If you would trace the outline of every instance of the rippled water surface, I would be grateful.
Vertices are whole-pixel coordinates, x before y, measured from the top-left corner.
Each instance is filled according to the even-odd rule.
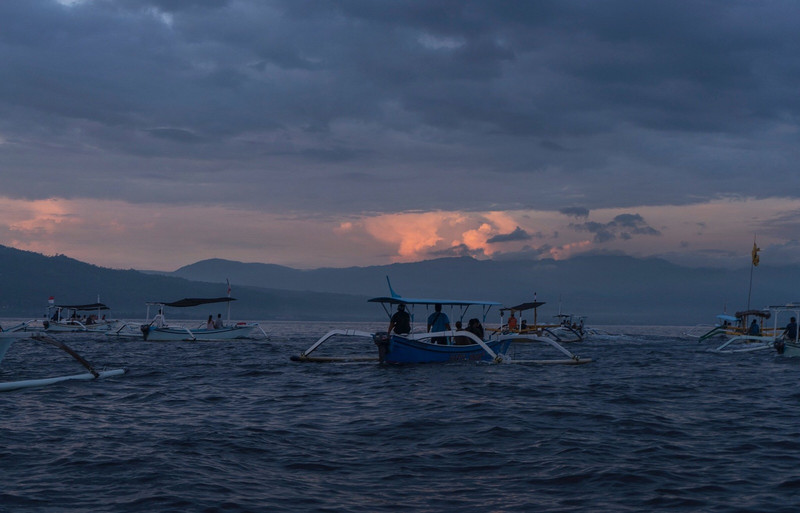
[[[301,364],[288,361],[329,329],[331,324],[262,323],[270,340],[190,343],[109,342],[101,338],[72,335],[59,337],[98,367],[127,367],[128,375],[99,381],[67,383],[0,394],[0,511],[318,511],[323,512],[440,511],[796,511],[800,500],[800,363],[765,352],[723,356],[707,352],[708,346],[682,336],[681,328],[609,327],[611,334],[568,347],[595,360],[583,366],[543,366],[474,364],[383,366],[376,364]],[[0,380],[81,372],[76,363],[55,348],[24,340],[13,345],[0,369]],[[357,347],[373,354],[373,343],[364,339]]]

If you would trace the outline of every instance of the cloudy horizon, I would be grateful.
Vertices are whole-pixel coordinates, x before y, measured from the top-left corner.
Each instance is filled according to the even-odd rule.
[[[682,265],[747,266],[754,237],[762,251],[762,263],[800,264],[800,179],[794,168],[798,155],[798,64],[800,5],[793,2],[695,1],[673,3],[560,1],[549,2],[308,0],[12,0],[0,3],[0,47],[5,79],[0,85],[0,244],[48,254],[62,254],[107,267],[170,270],[207,258],[273,263],[299,268],[363,266],[467,255],[479,258],[567,258],[587,252],[661,257]]]

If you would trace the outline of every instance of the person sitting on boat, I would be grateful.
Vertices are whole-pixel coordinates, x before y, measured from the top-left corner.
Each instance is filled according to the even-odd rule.
[[[406,334],[411,332],[410,316],[406,309],[405,304],[398,304],[396,313],[392,315],[387,333],[391,335],[393,329],[398,334]]]
[[[754,336],[760,336],[761,332],[761,331],[756,319],[753,319],[753,320],[749,328],[748,334]]]
[[[460,335],[454,336],[454,345],[467,345],[471,343],[470,339],[466,336]],[[463,329],[462,325],[462,321],[456,321],[455,326],[456,331],[462,331]]]
[[[220,313],[218,313],[218,316],[215,322],[214,323],[214,328],[217,329],[221,329],[224,327],[224,323]]]
[[[466,330],[474,334],[483,341],[484,338],[484,329],[480,322],[477,318],[473,318],[469,320],[468,325]]]
[[[451,328],[448,316],[444,313],[442,313],[442,305],[438,303],[434,305],[435,311],[428,317],[427,326],[427,332],[436,332],[449,331]],[[447,344],[447,337],[434,337],[430,340],[436,344]]]
[[[516,330],[518,325],[516,317],[514,316],[514,312],[512,311],[508,320],[507,326],[508,326],[509,331],[514,331]]]
[[[783,334],[784,339],[791,341],[796,341],[798,337],[797,338],[798,332],[798,328],[795,317],[791,317],[789,323],[786,327]]]
[[[521,330],[523,331],[527,330],[527,321],[524,319],[522,319],[521,324]]]
[[[207,321],[206,325],[206,329],[214,329],[214,323],[213,316],[214,315],[210,314]]]

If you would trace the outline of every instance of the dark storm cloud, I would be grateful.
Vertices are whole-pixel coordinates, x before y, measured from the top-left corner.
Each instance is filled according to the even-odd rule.
[[[528,232],[518,226],[511,233],[505,234],[500,234],[490,238],[487,241],[487,243],[495,243],[517,241],[529,240],[533,238]]]
[[[590,210],[582,207],[566,207],[559,210],[559,212],[565,215],[578,218],[588,218]]]
[[[464,244],[459,244],[442,250],[436,250],[427,252],[427,257],[432,258],[457,257],[481,257],[485,255],[482,249],[471,249]]]
[[[619,238],[625,240],[631,239],[635,235],[640,235],[661,236],[659,231],[649,226],[641,216],[637,214],[620,214],[611,221],[607,223],[589,222],[578,224],[570,224],[571,228],[581,231],[587,231],[594,234],[594,242],[601,243],[608,242]]]
[[[499,189],[507,208],[568,209],[577,202],[590,208],[689,203],[723,195],[799,194],[800,180],[793,171],[798,155],[800,52],[800,5],[794,2],[709,1],[667,2],[565,0],[528,2],[420,0],[398,2],[297,0],[135,0],[76,2],[65,6],[53,0],[8,0],[0,3],[0,154],[5,195],[28,195],[28,184],[16,178],[57,163],[76,172],[69,183],[45,184],[36,193],[45,196],[68,193],[130,200],[167,198],[206,201],[210,188],[179,195],[192,187],[194,174],[225,168],[238,182],[236,203],[263,205],[268,194],[270,209],[298,205],[320,210],[373,211],[391,209],[465,208],[461,198],[437,193],[451,186],[454,170],[476,190]],[[365,182],[357,188],[341,187],[340,177],[353,171],[375,175],[404,202],[387,203],[384,192]],[[147,190],[140,170],[170,169],[158,191]],[[303,185],[310,183],[328,191],[343,191],[345,198],[319,197]],[[497,200],[486,195],[472,199],[470,208],[490,208]],[[113,174],[113,187],[97,187],[99,174]],[[636,235],[634,230],[607,234],[599,229],[597,237]],[[754,189],[751,175],[757,168],[765,179]]]

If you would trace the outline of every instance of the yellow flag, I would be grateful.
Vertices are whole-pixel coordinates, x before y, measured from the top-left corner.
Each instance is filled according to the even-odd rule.
[[[758,253],[761,250],[757,246],[755,242],[754,243],[753,248],[751,252],[752,258],[752,262],[753,266],[758,266],[759,264],[760,259]]]

